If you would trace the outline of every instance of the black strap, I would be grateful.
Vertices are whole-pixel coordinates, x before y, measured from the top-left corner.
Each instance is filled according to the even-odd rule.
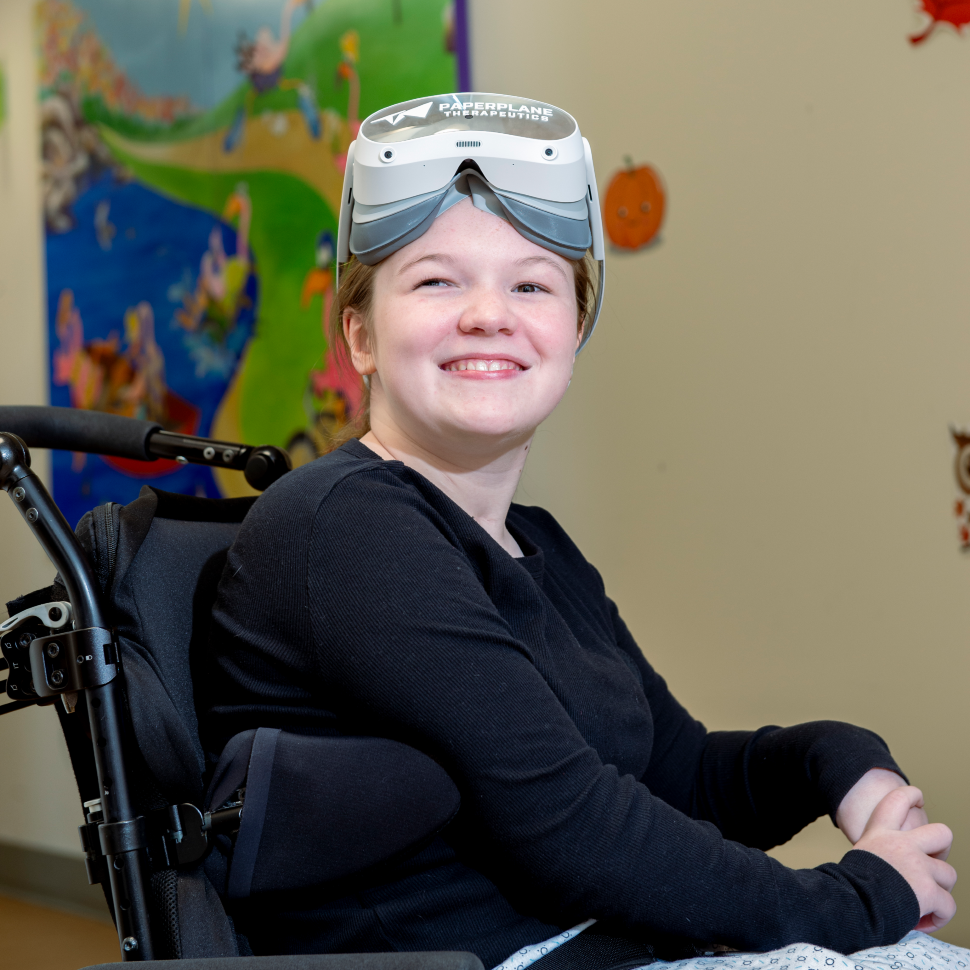
[[[280,728],[259,728],[256,732],[247,775],[245,807],[233,854],[228,883],[228,895],[231,900],[249,897],[265,819],[277,741],[280,735]]]
[[[621,934],[601,923],[597,923],[572,938],[541,958],[534,964],[535,970],[631,970],[659,961],[665,962],[691,958],[717,956],[732,952],[728,947],[706,944],[684,938],[662,936],[649,941]]]
[[[651,945],[634,939],[597,932],[594,925],[561,945],[535,963],[535,970],[627,970],[653,963],[657,958]]]

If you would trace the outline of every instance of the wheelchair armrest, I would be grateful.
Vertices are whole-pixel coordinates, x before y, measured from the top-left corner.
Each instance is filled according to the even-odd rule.
[[[437,952],[414,952],[271,956],[193,959],[182,960],[183,970],[485,970],[477,955],[466,952],[441,951]],[[139,963],[146,970],[173,970],[173,961],[152,961]],[[83,970],[116,970],[118,963],[90,966]]]
[[[460,792],[443,768],[423,753],[399,742],[381,738],[298,735],[281,729],[258,728],[239,733],[226,745],[213,777],[206,807],[217,810],[228,793],[245,785],[245,800],[228,876],[226,894],[231,900],[272,892],[319,887],[389,861],[430,841],[458,813]]]

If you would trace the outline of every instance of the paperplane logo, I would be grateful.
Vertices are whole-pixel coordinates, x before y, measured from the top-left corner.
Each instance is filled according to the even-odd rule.
[[[457,100],[452,103],[439,103],[439,111],[446,117],[455,117],[462,116],[466,118],[481,117],[491,117],[527,119],[542,122],[548,122],[553,115],[553,109],[532,105],[497,102],[458,102]]]
[[[393,113],[380,120],[387,121],[390,125],[395,126],[406,117],[410,117],[423,119],[427,117],[428,112],[433,102],[429,101],[419,106],[405,111]]]

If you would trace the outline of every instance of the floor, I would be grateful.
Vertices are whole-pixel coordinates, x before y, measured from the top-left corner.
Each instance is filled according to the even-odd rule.
[[[103,922],[0,895],[0,964],[4,970],[74,970],[94,964],[120,961],[118,942],[114,929],[107,919]]]

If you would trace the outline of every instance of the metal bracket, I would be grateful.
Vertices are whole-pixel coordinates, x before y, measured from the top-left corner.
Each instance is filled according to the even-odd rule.
[[[210,849],[210,836],[221,834],[232,835],[239,829],[242,807],[241,794],[237,793],[238,799],[219,811],[202,813],[196,806],[189,803],[167,806],[130,821],[104,823],[99,799],[85,803],[87,823],[78,827],[89,883],[93,885],[102,882],[108,877],[105,855],[115,855],[143,847],[147,848],[153,870],[181,867],[197,863]]]
[[[71,622],[73,615],[71,604],[66,601],[53,601],[23,610],[0,623],[0,670],[9,670],[7,681],[0,682],[0,694],[7,693],[13,703],[0,706],[0,714],[39,702],[40,698],[33,684],[29,649],[31,642],[53,629],[62,628]]]
[[[149,852],[153,865],[163,868],[173,868],[193,863],[204,857],[209,847],[203,814],[195,805],[185,803],[171,806],[151,813],[148,819],[149,843]]]
[[[49,636],[36,638],[29,644],[29,656],[34,688],[38,696],[44,698],[106,685],[118,675],[118,653],[111,631],[96,627],[72,631],[66,631]]]
[[[98,827],[98,837],[102,854],[109,856],[113,856],[143,848],[147,846],[145,819],[140,816],[135,819],[110,823],[101,823]]]
[[[47,628],[37,616],[25,616],[18,614],[19,620],[16,629],[11,628],[0,636],[0,669],[9,669],[7,681],[0,683],[0,693],[6,693],[16,705],[23,706],[37,703],[38,697],[33,682],[29,649],[33,640],[48,633]],[[0,711],[12,710],[14,705],[5,705]]]
[[[74,614],[69,601],[55,601],[25,609],[0,623],[0,634],[13,630],[30,617],[39,618],[49,630],[58,630],[70,623]]]

